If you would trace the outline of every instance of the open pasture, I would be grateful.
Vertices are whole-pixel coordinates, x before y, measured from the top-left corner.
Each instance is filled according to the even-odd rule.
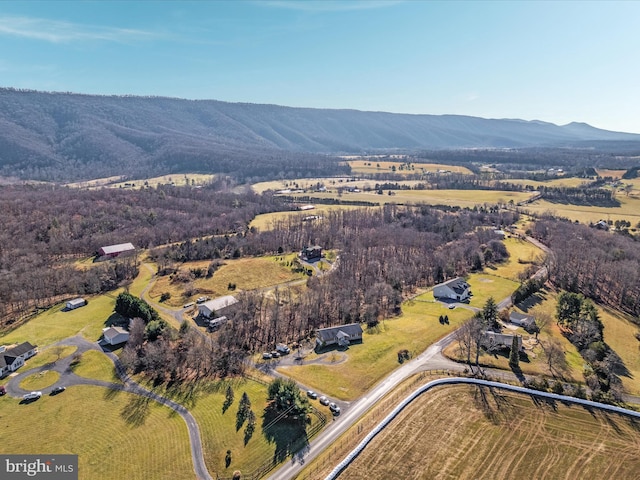
[[[393,173],[403,175],[434,173],[448,173],[473,174],[467,167],[433,163],[425,163],[405,161],[377,161],[376,159],[364,160],[350,160],[348,163],[353,174],[362,174]]]
[[[629,220],[634,228],[640,221],[640,194],[631,193],[628,197],[623,193],[617,193],[616,198],[620,203],[620,207],[609,207],[578,205],[556,203],[545,200],[538,200],[530,204],[525,205],[522,209],[535,214],[541,214],[550,212],[557,216],[587,224],[596,222],[603,219],[615,222],[617,220]]]
[[[571,480],[577,478],[638,478],[640,474],[640,461],[636,453],[640,445],[640,431],[637,423],[624,416],[539,400],[529,396],[493,389],[464,386],[445,386],[427,392],[413,402],[381,433],[367,447],[339,477],[347,479],[395,478],[429,478],[484,479],[507,478],[550,478]]]

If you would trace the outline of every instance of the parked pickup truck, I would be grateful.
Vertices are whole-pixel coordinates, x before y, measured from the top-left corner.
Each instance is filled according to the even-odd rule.
[[[277,351],[282,354],[289,354],[290,352],[290,350],[288,346],[282,343],[280,343],[276,345],[276,351]]]

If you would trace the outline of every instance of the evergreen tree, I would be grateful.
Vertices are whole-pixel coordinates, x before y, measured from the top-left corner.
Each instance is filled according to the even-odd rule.
[[[519,340],[518,342],[519,337],[515,334],[513,337],[511,349],[509,359],[509,364],[511,368],[515,370],[519,369]]]

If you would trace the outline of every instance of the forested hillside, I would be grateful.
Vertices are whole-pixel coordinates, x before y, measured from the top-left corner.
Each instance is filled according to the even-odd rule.
[[[118,175],[145,176],[152,174],[190,172],[229,173],[241,180],[268,178],[289,178],[347,172],[348,168],[339,164],[331,154],[402,150],[551,146],[574,146],[589,142],[639,142],[640,136],[599,130],[584,124],[556,125],[537,121],[495,120],[453,115],[414,115],[340,110],[293,108],[279,106],[151,97],[115,96],[99,96],[0,89],[0,174],[43,180],[65,181]]]

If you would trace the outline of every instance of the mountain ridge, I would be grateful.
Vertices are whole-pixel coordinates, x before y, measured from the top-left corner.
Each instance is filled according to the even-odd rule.
[[[321,109],[200,99],[193,100],[167,97],[100,95],[34,91],[0,88],[0,172],[38,177],[37,169],[50,171],[56,165],[71,167],[79,172],[92,168],[100,170],[100,174],[132,166],[167,168],[179,171],[196,168],[205,169],[221,167],[223,172],[233,168],[233,163],[254,155],[263,159],[275,156],[357,154],[397,150],[410,151],[433,149],[558,147],[578,146],[583,142],[640,142],[640,135],[609,131],[575,122],[562,126],[537,120],[493,119],[451,114],[441,115],[373,112],[351,109]]]

